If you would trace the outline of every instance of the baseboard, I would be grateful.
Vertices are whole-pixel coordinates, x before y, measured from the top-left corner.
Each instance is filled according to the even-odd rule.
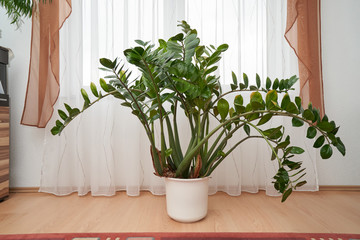
[[[13,187],[9,189],[9,192],[12,193],[35,193],[39,192],[39,187]]]
[[[319,188],[320,191],[360,191],[360,185],[320,185]]]
[[[360,191],[360,185],[320,185],[319,188],[320,191]],[[10,191],[10,193],[35,193],[39,192],[39,187],[14,187],[9,189]]]

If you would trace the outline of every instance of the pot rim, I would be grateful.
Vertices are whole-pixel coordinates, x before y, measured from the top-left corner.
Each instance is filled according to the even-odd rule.
[[[178,178],[166,177],[162,177],[166,180],[170,181],[185,182],[191,182],[202,181],[209,180],[210,178],[210,176],[206,176],[208,177],[194,178]]]

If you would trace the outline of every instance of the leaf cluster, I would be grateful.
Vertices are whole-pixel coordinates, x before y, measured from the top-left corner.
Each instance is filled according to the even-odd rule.
[[[141,75],[133,80],[130,73],[119,59],[112,60],[104,58],[100,59],[101,69],[109,74],[105,78],[100,79],[98,85],[91,83],[90,87],[91,95],[84,89],[80,90],[84,101],[82,109],[73,108],[65,104],[66,111],[57,110],[62,121],[58,120],[51,131],[55,135],[61,133],[74,118],[94,104],[107,96],[112,96],[120,100],[122,106],[130,109],[142,124],[150,142],[150,148],[155,174],[161,176],[184,178],[196,178],[209,176],[236,147],[250,139],[263,139],[268,145],[272,153],[270,159],[278,162],[278,169],[273,182],[275,189],[284,195],[281,201],[285,201],[292,191],[307,183],[303,179],[306,169],[302,167],[302,161],[296,161],[295,156],[305,152],[302,148],[291,144],[290,136],[284,136],[285,126],[271,127],[267,123],[273,118],[280,116],[292,119],[292,127],[307,125],[307,138],[314,139],[314,148],[320,148],[320,156],[324,159],[330,158],[334,147],[345,156],[345,147],[340,138],[336,136],[339,127],[325,115],[321,119],[319,111],[310,104],[305,110],[302,105],[300,97],[290,98],[289,93],[298,79],[295,75],[287,79],[263,79],[256,73],[254,85],[250,85],[249,77],[243,72],[241,80],[233,71],[231,90],[223,92],[217,75],[218,63],[229,46],[225,43],[217,47],[201,45],[196,30],[192,28],[183,20],[179,25],[184,31],[166,40],[160,39],[157,45],[140,40],[135,41],[137,46],[124,50],[126,61],[140,69]],[[180,143],[177,121],[179,110],[185,114],[191,134],[185,146]],[[246,134],[232,146],[228,146],[229,140],[233,138],[235,133],[241,130]],[[155,139],[155,127],[160,131],[160,140]],[[243,97],[243,92],[250,92],[249,100]],[[217,123],[214,128],[210,123]]]

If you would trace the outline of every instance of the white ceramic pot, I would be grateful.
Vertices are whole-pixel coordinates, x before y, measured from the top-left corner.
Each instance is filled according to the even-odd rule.
[[[186,179],[172,178],[165,178],[166,190],[166,200],[167,212],[170,217],[175,220],[181,222],[193,222],[198,221],[202,219],[206,216],[208,207],[208,184],[209,178],[207,177],[205,178]]]

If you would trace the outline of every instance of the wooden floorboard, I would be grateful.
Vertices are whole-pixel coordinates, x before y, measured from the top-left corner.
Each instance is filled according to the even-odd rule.
[[[152,195],[143,191],[139,197],[129,197],[123,192],[118,192],[114,197],[93,197],[89,195],[80,198],[75,194],[62,197],[41,193],[12,193],[8,199],[0,204],[0,234],[33,233],[99,232],[268,232],[347,233],[360,233],[360,191],[321,191],[312,193],[296,192],[284,203],[280,203],[280,198],[267,196],[262,192],[255,194],[244,193],[237,197],[231,197],[224,193],[218,193],[209,197],[209,211],[207,216],[204,220],[190,224],[179,223],[172,220],[166,215],[165,197]]]

